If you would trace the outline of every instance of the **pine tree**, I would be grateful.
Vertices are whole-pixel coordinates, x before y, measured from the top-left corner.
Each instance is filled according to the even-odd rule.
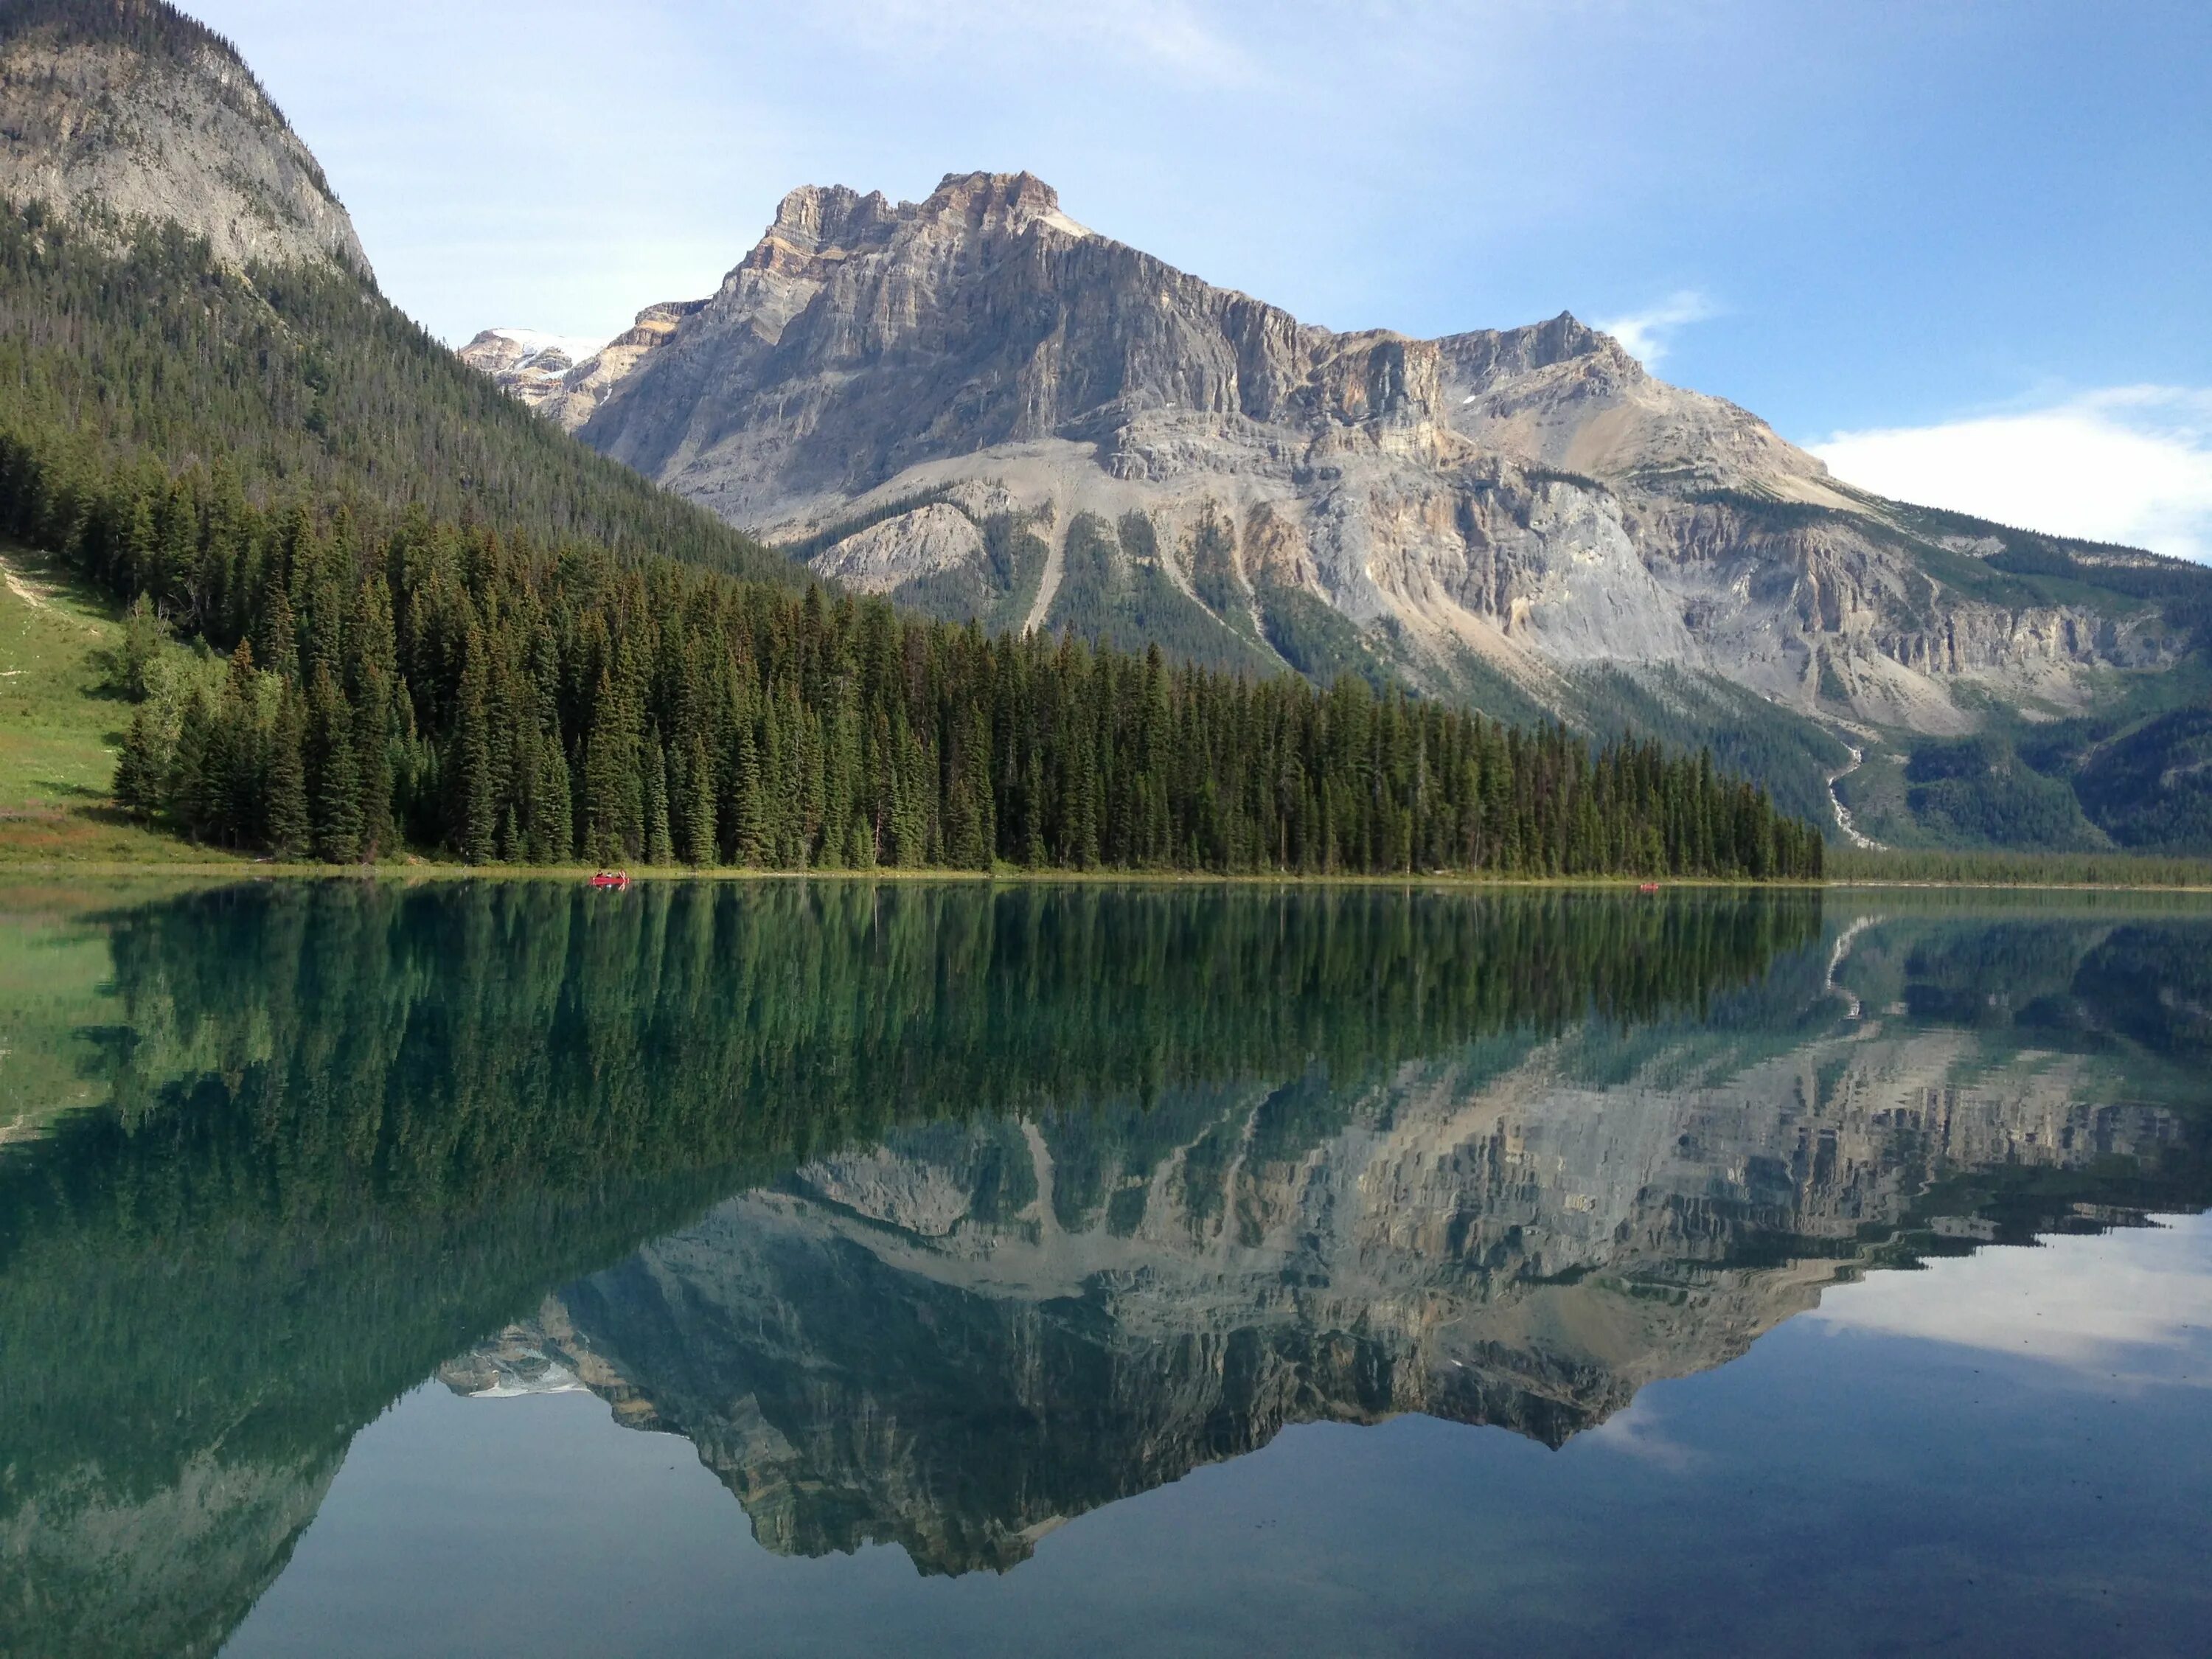
[[[258,636],[257,657],[267,670],[288,684],[302,684],[298,652],[296,618],[284,586],[274,580]]]
[[[622,862],[630,853],[624,832],[628,817],[627,798],[633,778],[623,708],[611,678],[603,669],[592,697],[594,717],[584,757],[584,854],[588,860],[604,865]]]
[[[288,860],[300,859],[309,850],[311,832],[305,768],[306,715],[298,690],[286,687],[270,740],[266,784],[265,844],[276,857]]]
[[[493,773],[493,746],[489,710],[489,665],[482,637],[473,628],[467,636],[458,708],[453,781],[456,794],[457,844],[463,858],[471,864],[489,863],[496,857],[497,805]]]
[[[146,817],[161,810],[164,794],[164,760],[159,730],[152,710],[143,704],[134,711],[119,751],[112,789],[118,805],[131,816]]]
[[[361,858],[372,862],[382,854],[393,830],[395,778],[392,763],[392,708],[397,674],[396,647],[389,592],[382,575],[372,573],[358,585],[348,635],[349,667],[346,687],[353,714],[353,747],[361,784],[360,814]]]
[[[152,691],[152,680],[164,632],[150,596],[142,591],[126,614],[120,669],[121,690],[133,702],[143,702]]]
[[[319,862],[349,865],[361,855],[360,777],[354,753],[352,716],[327,665],[319,665],[308,690],[307,784],[313,849]]]
[[[195,686],[186,696],[179,718],[179,734],[165,787],[167,806],[190,838],[204,838],[210,816],[210,750],[213,735],[213,712],[204,692]]]
[[[574,855],[574,817],[570,769],[556,733],[543,734],[536,747],[526,837],[530,859],[541,863],[563,862]]]
[[[204,774],[204,832],[226,846],[252,845],[262,841],[265,811],[264,793],[265,745],[260,717],[259,680],[251,645],[242,639],[234,652],[211,729]]]
[[[715,781],[703,738],[695,730],[691,738],[684,775],[689,803],[684,816],[684,861],[696,867],[712,866],[716,859]]]
[[[650,865],[662,867],[674,861],[670,825],[668,773],[665,750],[657,731],[653,733],[646,750],[646,862]]]

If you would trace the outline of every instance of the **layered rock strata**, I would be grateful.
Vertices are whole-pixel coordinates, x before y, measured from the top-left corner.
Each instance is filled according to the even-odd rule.
[[[1346,661],[1313,651],[1310,602],[1344,620],[1362,649],[1416,686],[1460,692],[1501,674],[1540,705],[1565,707],[1577,675],[1596,665],[1681,672],[1723,680],[1807,714],[1943,734],[1971,728],[1986,696],[2051,714],[2084,708],[2114,672],[2164,667],[2185,646],[2149,603],[2052,603],[1948,579],[1930,561],[1988,558],[1925,544],[1903,509],[1854,489],[1736,405],[1655,380],[1613,339],[1564,314],[1541,325],[1422,340],[1382,330],[1337,333],[1199,278],[1078,224],[1030,174],[951,174],[921,204],[810,185],[786,197],[766,234],[708,299],[677,307],[651,343],[578,366],[542,406],[588,442],[743,526],[802,547],[817,568],[851,586],[994,623],[1171,637],[1212,660],[1330,672]],[[957,499],[980,487],[1008,496],[1040,550],[1026,564],[988,556],[988,523]],[[1104,570],[1069,580],[1070,536]]]

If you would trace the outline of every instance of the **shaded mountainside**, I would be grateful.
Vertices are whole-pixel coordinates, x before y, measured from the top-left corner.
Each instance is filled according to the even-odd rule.
[[[1030,175],[951,174],[921,204],[809,185],[786,198],[767,234],[708,300],[651,309],[618,349],[579,363],[539,406],[593,446],[860,588],[998,629],[1067,627],[1223,665],[1395,678],[1510,716],[1545,708],[1596,731],[1623,723],[1744,755],[1793,811],[1826,812],[1826,783],[1856,731],[1909,753],[1921,740],[2203,696],[2212,576],[2177,562],[1911,508],[1855,490],[1740,407],[1654,380],[1613,340],[1572,319],[1432,340],[1317,328],[1085,228]]]

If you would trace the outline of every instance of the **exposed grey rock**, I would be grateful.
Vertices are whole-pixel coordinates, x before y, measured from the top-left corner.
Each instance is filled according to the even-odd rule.
[[[878,523],[839,541],[815,564],[823,574],[861,592],[888,593],[908,581],[938,573],[975,566],[984,556],[984,539],[975,520],[951,503],[940,501]]]
[[[1472,663],[1564,708],[1581,672],[1600,664],[1718,678],[1804,714],[1941,733],[1971,728],[1984,697],[2056,714],[2092,703],[2112,671],[2166,666],[2181,649],[2150,604],[2057,605],[1967,591],[1929,574],[1927,544],[1891,504],[1851,489],[1741,408],[1655,380],[1613,340],[1565,314],[1539,325],[1419,341],[1382,330],[1336,333],[1198,278],[1077,224],[1030,174],[951,174],[921,204],[810,185],[786,197],[769,230],[708,300],[678,307],[649,348],[575,368],[548,409],[594,446],[751,530],[812,546],[815,568],[877,591],[982,562],[984,546],[935,510],[888,516],[886,507],[928,498],[986,518],[948,489],[986,488],[1055,530],[1028,626],[1109,625],[1058,603],[1063,538],[1079,518],[1148,520],[1163,574],[1224,631],[1221,661],[1269,660],[1284,593],[1312,595],[1351,622],[1399,674],[1427,690],[1465,691]],[[1231,576],[1199,588],[1193,551],[1202,523],[1224,526]],[[2006,545],[1994,526],[1966,552],[1980,559]],[[978,582],[977,615],[1006,616]]]
[[[580,360],[588,361],[597,355],[594,348],[527,330],[494,328],[482,331],[457,353],[464,362],[492,378],[502,389],[532,408],[542,408],[548,401],[564,395],[567,380]]]
[[[82,31],[42,27],[0,42],[0,196],[18,205],[40,200],[112,242],[125,239],[136,223],[172,222],[207,240],[217,258],[227,264],[328,263],[368,276],[371,269],[349,217],[312,155],[233,50],[195,25],[179,26],[192,42],[173,52],[152,52],[106,38],[88,21]]]

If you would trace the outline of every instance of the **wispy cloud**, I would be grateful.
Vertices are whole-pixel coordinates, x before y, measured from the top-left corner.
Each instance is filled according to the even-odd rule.
[[[1673,1473],[1682,1473],[1692,1468],[1699,1460],[1695,1451],[1666,1433],[1655,1411],[1642,1396],[1583,1437],[1588,1441]]]
[[[1188,0],[1126,0],[1110,8],[1068,6],[1054,0],[824,0],[811,13],[816,24],[869,50],[913,58],[982,53],[1003,58],[1043,56],[1064,64],[1070,51],[1080,52],[1093,64],[1103,58],[1163,73],[1177,81],[1211,85],[1243,84],[1256,77],[1255,61],[1231,33],[1216,27]]]
[[[2090,392],[2031,408],[1975,416],[1929,425],[1839,433],[1812,448],[1844,480],[1895,498],[1976,514],[2008,525],[2132,545],[2203,562],[2212,562],[2212,390],[2136,385]]]
[[[1693,289],[1682,289],[1644,310],[1595,322],[1595,326],[1613,337],[1648,368],[1655,368],[1670,349],[1673,335],[1677,330],[1717,315],[1717,307],[1702,293]]]

